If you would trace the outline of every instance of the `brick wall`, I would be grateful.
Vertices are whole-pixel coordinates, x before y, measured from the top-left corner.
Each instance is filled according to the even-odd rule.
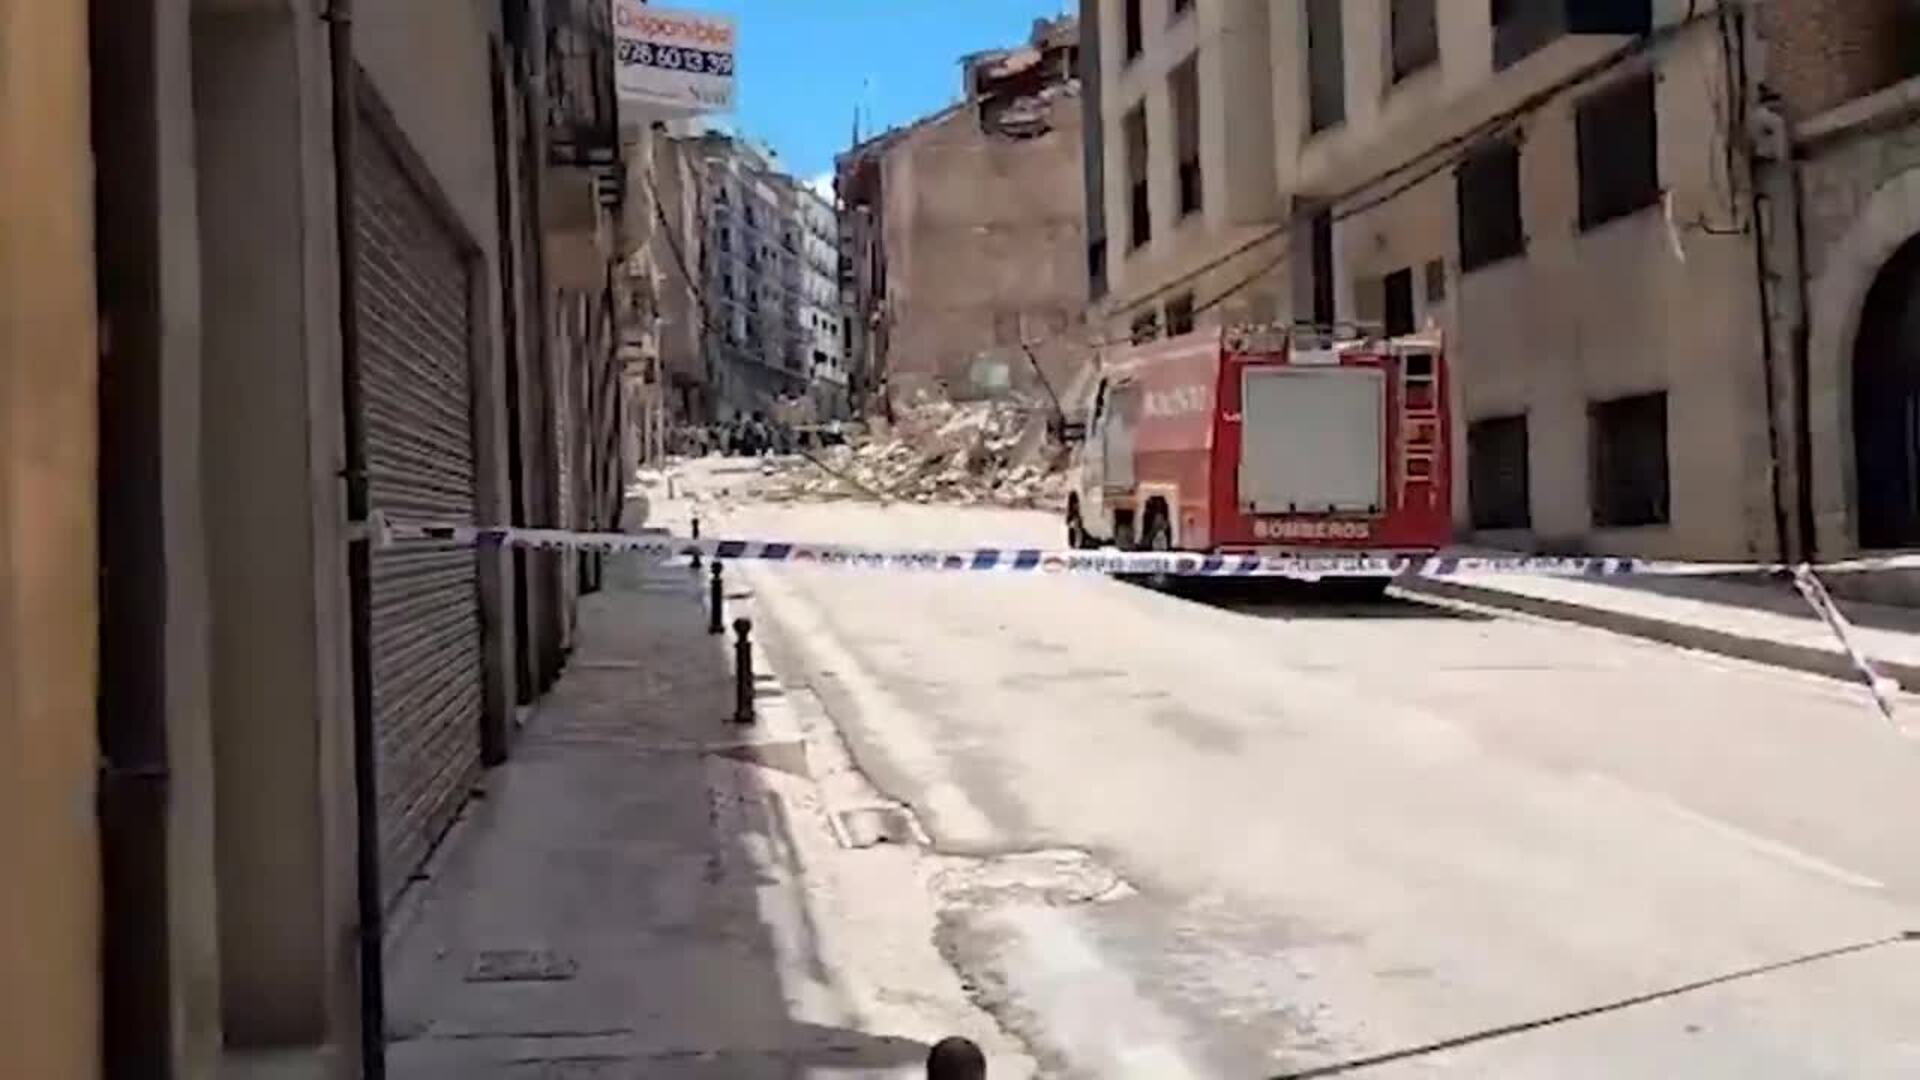
[[[1782,94],[1791,115],[1806,118],[1920,72],[1920,5],[1913,0],[1770,0],[1761,6],[1761,29],[1768,42],[1767,82]]]

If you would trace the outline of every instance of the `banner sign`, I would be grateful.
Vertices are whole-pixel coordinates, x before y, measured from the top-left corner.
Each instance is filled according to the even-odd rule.
[[[622,105],[686,115],[729,110],[733,107],[737,30],[733,17],[655,7],[640,0],[612,0],[611,8],[614,26],[616,93]]]

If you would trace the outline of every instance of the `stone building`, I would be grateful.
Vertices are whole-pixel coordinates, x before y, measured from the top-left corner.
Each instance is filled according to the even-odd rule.
[[[1906,0],[1770,0],[1759,20],[1765,43],[1762,146],[1770,225],[1770,272],[1796,287],[1779,289],[1774,353],[1780,376],[1783,425],[1793,438],[1786,473],[1798,530],[1811,537],[1808,549],[1822,559],[1920,544],[1920,361],[1920,49],[1920,7]],[[1896,577],[1861,584],[1880,596],[1920,603],[1920,587]]]
[[[852,326],[850,365],[856,395],[871,407],[928,390],[961,399],[1035,386],[1034,360],[1055,388],[1072,380],[1088,363],[1083,328],[1085,234],[1081,174],[1081,111],[1077,73],[1079,37],[1075,19],[1038,22],[1027,45],[964,58],[965,98],[949,109],[859,143],[838,159],[836,188],[842,207],[842,286]]]
[[[596,582],[594,560],[407,541],[375,546],[367,515],[592,528],[613,525],[619,400],[611,334],[611,221],[602,171],[615,165],[607,6],[593,0],[268,0],[244,4],[172,0],[0,2],[0,309],[5,315],[0,384],[0,643],[0,799],[8,917],[0,922],[0,1003],[8,1073],[59,1080],[108,1075],[356,1077],[380,1054],[381,927],[485,766],[512,752],[518,711],[556,677],[569,641],[573,597]]]
[[[1920,532],[1920,509],[1898,511],[1917,524],[1896,528],[1852,507],[1858,498],[1913,507],[1920,478],[1855,470],[1850,395],[1836,369],[1852,364],[1857,315],[1820,311],[1858,309],[1901,234],[1885,206],[1900,199],[1901,115],[1913,5],[1902,0],[1599,3],[1580,0],[1454,4],[1438,0],[1090,0],[1084,7],[1089,77],[1089,291],[1105,339],[1151,336],[1224,320],[1352,321],[1398,333],[1433,324],[1448,333],[1456,396],[1455,515],[1462,535],[1522,547],[1733,559],[1854,550],[1864,528],[1886,540]],[[1804,229],[1812,317],[1796,319],[1797,235]],[[1813,358],[1795,357],[1795,336],[1809,340]],[[1883,238],[1846,240],[1849,225]],[[1803,223],[1796,187],[1811,199]]]

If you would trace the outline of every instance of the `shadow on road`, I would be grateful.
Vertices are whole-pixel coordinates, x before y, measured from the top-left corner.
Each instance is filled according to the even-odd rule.
[[[732,673],[719,641],[707,635],[697,581],[685,568],[617,559],[609,564],[606,590],[582,602],[578,646],[566,674],[530,720],[509,763],[494,772],[404,905],[411,909],[387,947],[391,1074],[399,1078],[576,1077],[665,1080],[752,1080],[920,1067],[929,1049],[921,1040],[843,1027],[808,905],[796,901],[804,885],[793,811],[765,768],[739,759],[756,732],[731,725]]]
[[[1182,599],[1241,614],[1276,620],[1403,620],[1486,621],[1496,617],[1488,613],[1425,602],[1381,587],[1374,582],[1309,582],[1276,578],[1258,579],[1180,579],[1161,590]]]

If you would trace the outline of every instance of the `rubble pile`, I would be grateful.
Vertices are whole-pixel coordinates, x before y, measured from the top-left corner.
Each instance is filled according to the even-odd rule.
[[[797,456],[770,465],[760,495],[772,501],[881,497],[913,502],[1061,509],[1068,487],[1066,451],[1048,438],[1049,409],[1009,400],[957,404],[927,397],[898,411],[895,424],[874,423],[870,434],[854,443],[810,452],[819,464]]]

